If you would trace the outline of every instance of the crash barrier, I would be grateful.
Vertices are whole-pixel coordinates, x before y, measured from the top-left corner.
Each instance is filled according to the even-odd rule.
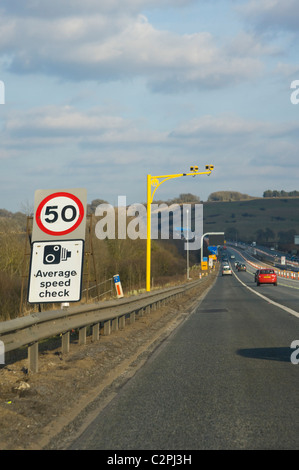
[[[299,272],[296,272],[278,269],[274,266],[268,266],[273,269],[274,269],[275,273],[280,277],[289,279],[298,280],[299,280]],[[256,270],[266,268],[267,266],[254,263],[248,259],[246,259],[244,255],[238,250],[234,248],[250,266],[256,269]]]
[[[62,353],[68,353],[70,346],[70,334],[72,330],[79,330],[79,344],[86,344],[87,328],[90,327],[92,331],[92,341],[98,341],[101,327],[104,335],[109,335],[111,331],[125,328],[126,318],[131,323],[135,321],[136,315],[141,316],[145,313],[163,306],[166,302],[179,297],[191,289],[196,287],[202,280],[198,279],[181,285],[139,295],[133,298],[126,298],[89,304],[58,310],[54,310],[36,313],[0,323],[0,342],[4,345],[5,353],[16,350],[24,346],[28,346],[28,371],[38,372],[38,345],[40,341],[61,335],[61,341]]]

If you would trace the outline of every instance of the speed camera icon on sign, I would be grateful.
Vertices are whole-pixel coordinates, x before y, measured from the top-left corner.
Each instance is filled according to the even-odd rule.
[[[60,245],[46,245],[44,248],[44,252],[43,263],[47,265],[51,265],[60,264],[61,261],[66,261],[71,255],[71,251],[68,250]]]

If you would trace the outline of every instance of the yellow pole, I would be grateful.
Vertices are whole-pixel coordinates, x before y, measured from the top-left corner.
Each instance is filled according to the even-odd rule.
[[[149,293],[151,286],[151,279],[150,281],[151,273],[151,175],[148,174],[147,177],[147,252],[146,273],[146,289]]]
[[[146,291],[150,292],[151,288],[151,204],[155,193],[158,187],[164,182],[170,179],[186,176],[206,175],[210,175],[214,168],[214,165],[206,165],[206,172],[199,172],[197,167],[190,167],[191,172],[185,173],[168,175],[152,176],[149,173],[147,176],[147,244],[146,267]],[[153,194],[151,189],[152,185],[155,187]]]

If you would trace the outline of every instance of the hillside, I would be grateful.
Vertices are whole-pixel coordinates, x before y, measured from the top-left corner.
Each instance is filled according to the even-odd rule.
[[[238,239],[246,242],[257,241],[261,243],[277,243],[292,244],[294,234],[299,234],[299,198],[290,197],[288,198],[267,198],[263,197],[249,200],[225,202],[204,202],[204,231],[225,231],[227,239]]]
[[[266,197],[256,198],[236,192],[222,191],[213,193],[209,196],[208,201],[203,202],[204,210],[204,232],[213,231],[224,231],[227,238],[233,239],[237,239],[248,242],[255,241],[258,237],[261,242],[279,242],[283,243],[290,242],[293,238],[293,234],[299,234],[299,197]],[[20,212],[12,213],[4,209],[0,209],[0,232],[17,232],[26,230],[26,216]],[[181,194],[179,197],[165,202],[169,205],[176,203],[200,203],[199,197],[191,194]],[[95,208],[99,203],[106,202],[99,198],[88,205],[88,213],[94,213]],[[154,201],[161,204],[164,201]]]

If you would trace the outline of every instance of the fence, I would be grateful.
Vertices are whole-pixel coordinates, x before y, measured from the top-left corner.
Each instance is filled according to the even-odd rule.
[[[189,290],[196,287],[203,280],[195,280],[183,285],[143,294],[132,298],[126,298],[101,302],[59,310],[41,312],[0,323],[0,340],[4,345],[5,353],[16,350],[24,346],[28,346],[28,370],[32,372],[38,372],[38,342],[61,334],[62,342],[62,353],[68,353],[70,345],[70,331],[79,329],[79,344],[86,344],[87,327],[91,327],[93,341],[98,341],[100,332],[102,326],[104,335],[109,335],[111,331],[124,328],[126,323],[126,317],[131,322],[135,321],[136,314],[142,316],[144,312],[158,307],[168,301],[185,293]]]

